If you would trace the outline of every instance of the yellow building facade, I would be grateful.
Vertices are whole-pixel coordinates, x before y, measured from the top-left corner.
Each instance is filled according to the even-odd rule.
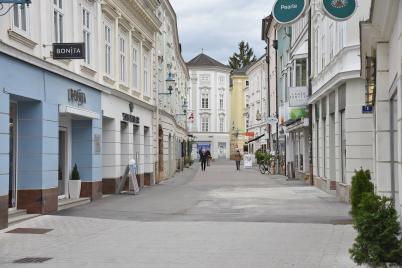
[[[247,86],[248,80],[246,73],[247,67],[237,70],[233,71],[231,77],[230,99],[231,103],[231,120],[230,143],[231,147],[230,154],[232,160],[237,149],[239,149],[242,154],[244,154],[243,148],[246,141],[246,117],[247,113],[245,99],[245,90]]]

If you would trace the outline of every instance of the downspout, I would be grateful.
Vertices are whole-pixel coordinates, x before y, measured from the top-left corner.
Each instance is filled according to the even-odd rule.
[[[270,82],[270,57],[269,59],[270,53],[270,39],[268,38],[266,38],[267,50],[266,49],[267,56],[266,54],[267,70],[267,88],[268,94],[267,98],[268,104],[268,117],[271,117],[271,108],[270,101],[271,103],[270,94],[270,89],[271,91]],[[267,124],[268,126],[268,151],[271,152],[271,124]]]
[[[308,78],[309,76],[308,83],[308,95],[311,96],[312,94],[312,64],[311,66],[312,58],[311,51],[312,43],[311,39],[312,35],[312,21],[311,23],[312,15],[312,8],[311,3],[310,1],[310,5],[308,17]],[[313,165],[313,115],[312,117],[313,111],[313,104],[310,103],[309,106],[309,170],[310,184],[314,186]],[[317,145],[318,147],[318,142]]]
[[[276,74],[275,72],[276,80],[276,85],[275,89],[276,95],[276,116],[278,120],[276,124],[276,154],[277,174],[279,174],[279,118],[278,91],[278,44],[279,46],[278,40],[276,40],[275,57]]]

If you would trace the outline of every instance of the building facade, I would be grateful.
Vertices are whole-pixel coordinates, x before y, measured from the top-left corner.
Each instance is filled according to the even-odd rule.
[[[198,158],[198,152],[202,149],[210,151],[213,159],[229,159],[230,157],[230,96],[229,88],[230,78],[230,68],[227,66],[215,60],[203,53],[202,53],[187,63],[189,69],[191,82],[190,83],[189,112],[190,114],[188,120],[189,131],[195,138],[195,142],[193,150],[193,157]]]
[[[395,206],[400,214],[401,208],[401,200],[400,195],[402,172],[401,160],[402,144],[401,140],[402,136],[402,96],[401,92],[402,86],[402,42],[401,38],[402,32],[402,0],[382,1],[372,0],[370,18],[360,24],[361,36],[361,74],[366,83],[362,93],[366,95],[366,103],[374,107],[374,116],[372,120],[373,132],[373,147],[372,154],[374,161],[372,169],[376,190],[379,194],[391,197],[395,200]]]
[[[362,107],[365,103],[365,82],[360,76],[361,65],[360,60],[359,20],[369,18],[370,1],[360,1],[356,12],[353,17],[346,21],[340,22],[332,20],[320,12],[320,1],[312,1],[312,48],[311,52],[312,72],[312,94],[308,102],[314,106],[313,113],[313,128],[314,180],[315,185],[327,191],[336,191],[337,195],[341,200],[349,201],[351,179],[356,169],[371,169],[373,165],[373,138],[372,134],[373,124],[373,115],[362,113]]]
[[[231,124],[230,131],[230,158],[234,160],[234,155],[237,150],[240,150],[241,154],[244,154],[244,147],[246,140],[247,142],[246,127],[247,113],[245,101],[245,90],[248,84],[248,78],[246,74],[247,66],[240,69],[232,71],[230,79],[231,79],[230,96],[231,107],[241,107],[241,109],[230,109],[230,120]]]
[[[267,126],[268,110],[268,91],[267,86],[268,82],[266,56],[263,56],[253,63],[247,68],[246,74],[248,78],[248,83],[245,90],[245,99],[247,116],[246,121],[246,126],[247,132],[253,134],[253,141],[249,143],[249,153],[253,154],[259,150],[266,151],[268,147],[268,130]]]
[[[180,62],[181,58],[174,12],[167,1],[117,1],[112,0],[96,1],[45,0],[34,2],[28,6],[16,6],[6,15],[0,17],[0,89],[0,143],[2,147],[0,154],[0,228],[7,226],[8,211],[23,209],[30,213],[46,213],[58,210],[58,199],[69,199],[69,181],[73,167],[77,166],[81,179],[81,196],[96,200],[104,194],[115,193],[131,159],[135,159],[137,164],[137,179],[140,186],[158,183],[159,124],[157,115],[164,113],[179,130],[180,134],[173,134],[178,144],[187,137],[186,120],[177,118],[177,112],[164,107],[164,111],[159,111],[159,93],[162,87],[158,85],[161,65],[158,61],[161,56],[157,42],[166,25],[161,13],[169,13],[172,27],[170,37],[174,39],[169,54]],[[54,60],[51,43],[66,43],[85,42],[85,60]],[[172,97],[172,108],[185,98],[186,67],[184,62],[172,64],[177,85],[174,91],[181,91]],[[172,161],[165,165],[175,172],[178,162]],[[175,160],[181,160],[182,156],[176,144],[177,151]]]

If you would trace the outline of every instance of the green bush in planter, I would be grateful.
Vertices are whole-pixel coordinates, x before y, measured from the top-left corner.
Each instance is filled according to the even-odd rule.
[[[79,172],[77,166],[77,164],[75,164],[72,171],[71,180],[80,180],[80,177]]]
[[[394,207],[394,203],[391,199],[384,197],[380,197],[370,191],[362,195],[360,203],[358,207],[359,211],[354,220],[354,227],[357,231],[358,235],[353,246],[349,251],[353,260],[358,264],[367,264],[373,267],[389,267],[388,265],[402,265],[402,244],[400,238],[400,226],[397,213]]]
[[[266,152],[260,151],[260,150],[255,153],[255,157],[257,162],[257,164],[259,164],[264,161],[269,161],[271,157],[271,155]]]
[[[352,208],[350,213],[354,217],[357,215],[358,211],[358,207],[362,198],[363,193],[374,193],[374,186],[372,182],[371,181],[370,171],[368,170],[364,171],[363,169],[358,170],[360,171],[355,171],[355,175],[352,177],[351,198],[351,202]]]

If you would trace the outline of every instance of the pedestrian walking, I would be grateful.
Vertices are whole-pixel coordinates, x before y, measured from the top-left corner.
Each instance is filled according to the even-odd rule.
[[[209,150],[206,151],[207,159],[207,166],[210,166],[210,162],[212,158],[211,154]]]
[[[207,154],[203,149],[200,154],[200,158],[202,171],[205,171],[206,167],[207,159]]]
[[[240,170],[241,154],[239,150],[237,150],[234,157],[235,159],[236,164],[236,168],[239,172]]]

